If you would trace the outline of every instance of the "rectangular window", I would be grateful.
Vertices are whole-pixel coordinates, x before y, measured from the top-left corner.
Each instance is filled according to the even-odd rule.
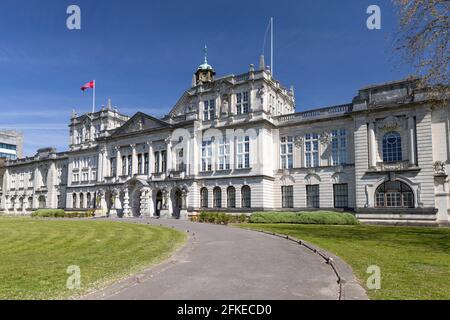
[[[132,175],[132,170],[133,160],[131,155],[129,155],[128,158],[128,168],[127,175],[130,176]]]
[[[202,142],[202,171],[205,172],[212,171],[212,140],[206,140]]]
[[[315,167],[319,167],[319,135],[315,133],[311,134],[306,134],[305,137],[305,163],[307,168]]]
[[[138,154],[138,172],[139,174],[143,174],[143,156],[142,154]]]
[[[147,175],[149,174],[149,153],[145,153],[144,156],[144,174]]]
[[[179,172],[181,172],[185,171],[184,164],[184,149],[179,149],[177,153],[177,157],[176,160],[177,166],[176,170]]]
[[[236,96],[237,98],[237,113],[238,115],[245,114],[249,113],[250,108],[249,97],[249,92],[247,91],[245,92],[239,93],[238,92]]]
[[[250,168],[250,140],[249,136],[239,136],[237,142],[238,140],[237,147],[237,161],[238,169],[246,169]]]
[[[281,163],[281,169],[292,169],[293,167],[293,137],[281,137],[281,142],[280,146],[281,150],[280,149]]]
[[[110,158],[110,167],[111,169],[110,176],[113,177],[116,175],[116,158],[114,157],[112,158]]]
[[[344,209],[348,208],[348,184],[334,184],[333,188],[334,190],[334,207]]]
[[[156,152],[154,153],[155,159],[154,167],[155,169],[155,173],[160,173],[160,164],[159,166],[160,158],[160,152]]]
[[[167,155],[166,151],[161,151],[161,157],[162,163],[161,167],[163,173],[166,172],[167,166]]]
[[[202,120],[207,121],[214,120],[215,118],[215,100],[213,99],[209,100],[205,100],[204,103],[204,119]]]
[[[229,170],[230,168],[230,140],[226,137],[225,136],[219,139],[219,170]]]
[[[97,179],[97,172],[96,171],[92,171],[91,174],[92,178],[91,181],[96,181]]]
[[[127,158],[126,156],[122,156],[122,170],[121,175],[124,176],[126,175],[126,168],[127,168],[126,166]]]
[[[332,162],[334,166],[346,164],[347,160],[347,136],[345,128],[340,130],[333,130],[331,134],[332,138]]]
[[[310,208],[320,208],[320,202],[319,189],[319,185],[308,185],[306,186],[307,202],[307,207]]]
[[[282,189],[282,207],[285,208],[294,208],[293,195],[293,186],[283,186]]]

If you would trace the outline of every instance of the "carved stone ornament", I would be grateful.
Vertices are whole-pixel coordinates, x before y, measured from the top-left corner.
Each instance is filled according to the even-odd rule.
[[[304,142],[304,138],[301,136],[296,136],[294,139],[294,144],[296,148],[300,148],[302,147]]]
[[[260,100],[262,105],[264,103],[264,99],[265,91],[264,87],[262,87],[258,89],[257,92],[257,96]]]
[[[446,173],[446,167],[445,169],[446,164],[444,162],[440,161],[436,161],[433,166],[434,168],[435,174],[440,175],[445,175]]]
[[[389,116],[382,121],[378,123],[378,129],[389,131],[395,130],[400,127],[401,124],[399,119],[397,117],[393,116]]]
[[[330,134],[326,132],[322,132],[324,133],[320,134],[320,140],[321,144],[326,145],[332,144],[331,143],[332,139]]]

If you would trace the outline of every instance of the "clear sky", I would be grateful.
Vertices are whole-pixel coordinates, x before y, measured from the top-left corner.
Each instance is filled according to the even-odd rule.
[[[262,50],[264,35],[270,16],[275,17],[275,76],[286,88],[294,84],[297,100],[297,111],[350,102],[360,88],[367,85],[406,77],[411,71],[394,49],[394,39],[398,22],[391,0],[279,0],[275,1],[255,0],[206,1],[202,0],[129,1],[121,0],[0,0],[0,128],[23,130],[25,137],[25,153],[32,156],[39,147],[55,146],[60,151],[67,150],[69,121],[72,108],[80,114],[91,110],[91,92],[82,93],[79,86],[93,79],[97,80],[97,105],[106,104],[108,96],[119,110],[129,115],[142,111],[158,117],[166,114],[190,85],[193,73],[203,59],[202,47],[207,43],[209,50],[209,61],[220,75],[245,73],[251,63],[258,65],[258,58]],[[68,30],[66,26],[66,9],[71,3],[81,7],[81,30]],[[367,7],[373,4],[381,6],[382,30],[370,30],[366,27]]]

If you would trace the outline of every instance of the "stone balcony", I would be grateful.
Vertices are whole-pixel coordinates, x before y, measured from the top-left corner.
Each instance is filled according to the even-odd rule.
[[[400,162],[390,163],[378,162],[376,166],[368,169],[367,173],[390,172],[395,172],[416,171],[420,171],[421,169],[417,166],[409,163],[409,161],[402,161]]]
[[[303,112],[279,116],[274,118],[277,125],[289,123],[301,122],[331,118],[348,114],[352,112],[353,108],[352,104],[344,104],[346,105],[341,105],[325,108]]]

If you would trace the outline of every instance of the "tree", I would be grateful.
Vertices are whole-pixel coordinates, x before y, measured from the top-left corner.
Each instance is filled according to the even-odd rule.
[[[450,7],[450,0],[393,0],[397,7],[400,17],[400,30],[397,40],[398,45],[397,49],[402,51],[408,62],[412,63],[415,68],[418,75],[421,78],[420,83],[423,87],[433,88],[438,91],[447,91],[449,83],[449,37],[450,21],[449,17]]]

